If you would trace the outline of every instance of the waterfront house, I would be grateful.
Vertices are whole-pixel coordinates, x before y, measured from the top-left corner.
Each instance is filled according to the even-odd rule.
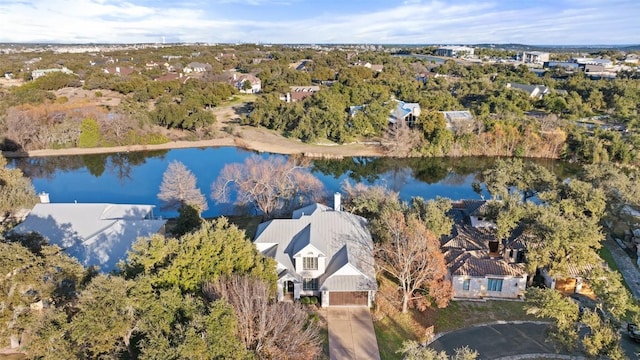
[[[277,290],[277,300],[296,300],[303,296],[320,296],[322,306],[353,305],[371,306],[377,289],[374,269],[373,244],[366,219],[341,210],[340,194],[335,193],[333,208],[315,203],[294,211],[291,219],[274,219],[259,225],[254,242],[260,252],[276,260],[278,277]]]

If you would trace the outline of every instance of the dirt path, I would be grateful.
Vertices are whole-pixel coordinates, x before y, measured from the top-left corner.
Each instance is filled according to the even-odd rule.
[[[307,144],[295,139],[289,139],[267,129],[239,125],[240,117],[246,104],[242,104],[226,106],[215,109],[214,113],[217,118],[215,126],[218,137],[213,139],[194,141],[174,141],[167,143],[155,145],[135,145],[111,147],[83,148],[49,149],[14,152],[3,152],[4,157],[33,157],[71,155],[96,154],[137,151],[160,150],[185,148],[234,146],[261,152],[266,152],[282,154],[303,154],[310,157],[316,157],[339,158],[353,156],[383,156],[382,150],[379,145],[358,143],[350,144]]]

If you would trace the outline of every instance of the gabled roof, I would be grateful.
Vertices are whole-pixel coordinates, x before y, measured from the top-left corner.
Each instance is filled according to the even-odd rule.
[[[327,257],[325,273],[319,279],[319,289],[334,290],[370,290],[376,288],[375,275],[373,264],[373,243],[364,218],[344,211],[336,211],[322,204],[312,204],[294,211],[292,219],[275,219],[259,225],[254,242],[259,251],[266,255],[274,258],[282,268],[279,273],[283,275],[288,274],[300,278],[296,273],[293,258],[297,254],[302,250],[311,246]]]
[[[124,260],[131,245],[138,237],[147,237],[159,232],[167,220],[152,219],[153,205],[140,205],[97,203],[47,203],[35,205],[24,221],[12,230],[18,233],[38,232],[49,240],[49,244],[61,246],[69,255],[76,257],[84,266],[98,265],[102,271],[112,271],[119,260]]]
[[[412,103],[396,100],[397,104],[396,108],[391,111],[391,115],[388,121],[394,124],[400,120],[405,119],[408,115],[412,114],[415,116],[419,116],[421,111],[419,103]]]

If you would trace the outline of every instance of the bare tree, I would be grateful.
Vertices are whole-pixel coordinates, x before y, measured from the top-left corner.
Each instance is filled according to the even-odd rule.
[[[269,301],[272,297],[268,284],[261,280],[251,277],[234,275],[230,277],[224,277],[213,283],[206,283],[203,287],[204,294],[210,300],[225,299],[233,308],[238,321],[238,334],[247,349],[252,350],[258,359],[279,359],[292,360],[313,359],[318,357],[321,351],[321,341],[317,323],[309,319],[308,313],[299,304]]]
[[[386,240],[378,244],[376,254],[379,260],[377,265],[385,272],[393,277],[398,282],[402,296],[402,312],[407,313],[410,301],[414,301],[417,306],[421,308],[426,307],[432,299],[440,307],[446,306],[452,295],[451,284],[444,279],[447,271],[444,258],[437,238],[426,228],[424,223],[412,214],[405,216],[401,210],[387,210],[382,215],[380,220],[387,236]]]
[[[193,173],[182,163],[178,161],[174,161],[169,164],[167,169],[163,175],[163,180],[160,187],[158,198],[163,202],[165,207],[174,209],[182,207],[184,205],[189,205],[201,211],[206,211],[208,207],[206,199],[196,184],[197,179]]]
[[[264,159],[257,156],[253,156],[246,159],[244,163],[234,163],[225,165],[217,179],[212,185],[211,197],[219,202],[228,202],[234,190],[236,195],[236,204],[242,206],[253,206],[262,213],[265,218],[271,218],[276,215],[289,211],[297,207],[317,200],[322,197],[323,184],[309,172],[306,165],[292,156],[288,162],[285,158],[274,156]]]

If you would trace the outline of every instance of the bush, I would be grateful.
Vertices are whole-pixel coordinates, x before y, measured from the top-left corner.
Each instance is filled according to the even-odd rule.
[[[104,94],[100,91],[97,91],[94,93],[95,97],[102,97],[103,95]]]
[[[87,119],[83,120],[81,124],[81,131],[78,142],[78,146],[84,148],[88,148],[97,147],[100,141],[101,137],[99,125],[97,121],[88,117]]]
[[[300,299],[301,303],[305,305],[309,305],[310,303],[310,297],[301,297]]]

